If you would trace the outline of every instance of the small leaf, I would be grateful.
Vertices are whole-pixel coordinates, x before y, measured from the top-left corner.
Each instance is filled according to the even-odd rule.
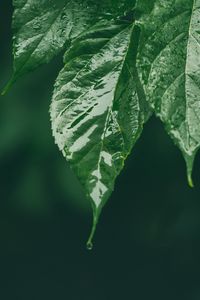
[[[91,248],[92,240],[101,210],[113,190],[115,179],[124,166],[124,162],[140,134],[144,123],[150,114],[140,85],[135,67],[135,61],[139,31],[132,22],[101,21],[76,39],[65,55],[65,66],[57,78],[51,107],[51,115],[53,132],[56,142],[73,169],[80,181],[87,196],[91,200],[93,211],[93,228],[88,243],[88,248]]]
[[[194,159],[197,152],[200,146],[200,132],[199,128],[200,120],[200,32],[199,28],[200,24],[200,0],[169,0],[163,1],[155,0],[153,9],[150,14],[140,19],[143,30],[143,38],[141,42],[137,65],[142,83],[143,83],[147,99],[155,111],[157,116],[162,120],[165,125],[167,131],[183,153],[187,166],[188,179],[190,186],[193,186],[191,177]],[[139,1],[141,9],[143,0]]]
[[[13,76],[2,94],[4,94],[17,79],[24,74],[35,69],[39,66],[50,61],[63,49],[67,41],[74,38],[94,22],[98,16],[96,12],[101,13],[100,4],[96,4],[95,1],[83,0],[85,1],[77,0],[76,1],[70,0],[44,0],[40,1],[36,0],[32,0],[28,1],[24,0],[13,0],[14,8],[15,8],[13,18],[13,29],[14,33],[13,42],[14,66]]]

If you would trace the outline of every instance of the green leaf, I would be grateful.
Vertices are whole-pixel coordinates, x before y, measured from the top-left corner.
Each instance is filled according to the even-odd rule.
[[[155,0],[153,8],[150,14],[142,17],[139,21],[143,30],[143,37],[141,41],[137,64],[141,80],[144,86],[147,99],[155,111],[157,116],[162,120],[165,125],[167,131],[183,153],[187,165],[188,179],[190,185],[193,186],[191,175],[195,156],[200,146],[200,132],[199,128],[200,120],[200,26],[200,0]],[[144,0],[139,0],[140,10],[143,6]]]
[[[115,179],[123,168],[125,160],[139,136],[143,126],[149,115],[149,110],[145,101],[143,92],[139,83],[135,65],[135,61],[139,31],[132,22],[101,21],[74,41],[71,47],[65,54],[65,66],[57,78],[51,107],[51,114],[53,134],[58,145],[79,179],[87,196],[91,200],[93,211],[93,228],[88,243],[90,248],[92,239],[102,208],[113,190]]]
[[[122,1],[116,0],[103,0],[99,2],[95,0],[44,0],[40,1],[36,0],[13,0],[14,9],[13,20],[13,30],[14,34],[13,41],[14,68],[12,77],[2,93],[5,94],[15,81],[24,74],[35,69],[41,65],[50,62],[70,41],[93,24],[100,18],[107,18],[112,15],[119,13],[125,12],[134,6],[135,0],[126,0]]]
[[[13,42],[14,69],[12,78],[5,89],[4,93],[8,90],[11,85],[21,76],[26,73],[35,69],[42,64],[47,63],[59,53],[68,42],[83,31],[96,20],[99,15],[95,12],[97,12],[101,15],[100,4],[96,4],[96,1],[83,0],[44,0],[40,1],[36,0],[14,0],[13,3],[15,9],[13,17],[13,29],[14,33]]]
[[[195,156],[200,146],[200,133],[199,129],[200,117],[200,29],[200,0],[91,0],[28,0],[13,0],[15,9],[13,18],[14,40],[14,70],[12,78],[4,92],[9,88],[18,77],[53,59],[61,50],[65,50],[64,65],[56,81],[51,107],[51,115],[53,134],[58,145],[79,179],[87,196],[91,201],[93,209],[93,226],[87,247],[91,247],[93,235],[102,209],[111,194],[117,177],[123,168],[125,160],[131,151],[142,131],[143,125],[147,121],[153,110],[165,125],[167,131],[182,152],[187,165],[188,181],[192,187],[192,169]]]

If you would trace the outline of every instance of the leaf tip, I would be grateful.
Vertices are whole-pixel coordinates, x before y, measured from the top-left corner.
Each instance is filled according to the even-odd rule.
[[[91,251],[93,248],[93,239],[95,234],[97,222],[95,216],[93,218],[93,223],[90,235],[89,236],[88,240],[86,244],[86,246],[87,250]]]
[[[86,245],[87,250],[91,251],[93,248],[93,239],[95,234],[98,221],[101,210],[101,209],[97,207],[93,204],[92,206],[93,210],[93,222],[91,231],[87,242]]]
[[[1,91],[1,96],[5,96],[8,91],[7,86]]]
[[[193,182],[192,175],[191,174],[187,174],[188,183],[189,187],[194,188],[194,183]]]
[[[189,187],[194,188],[194,183],[192,178],[193,168],[195,156],[195,154],[191,155],[185,154],[184,156],[186,164],[187,172],[187,179]]]
[[[13,84],[14,81],[12,77],[11,79],[5,86],[1,92],[1,96],[5,96]]]

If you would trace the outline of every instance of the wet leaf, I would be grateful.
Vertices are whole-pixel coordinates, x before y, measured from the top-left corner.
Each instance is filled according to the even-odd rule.
[[[183,153],[187,165],[189,185],[193,185],[191,177],[193,163],[196,153],[200,146],[200,132],[199,128],[200,120],[200,40],[200,0],[168,0],[164,1],[158,0],[154,0],[154,5],[150,14],[141,18],[140,22],[143,28],[143,38],[141,42],[137,65],[142,82],[144,86],[146,95],[149,102],[154,109],[157,115],[164,123],[167,131]],[[140,9],[143,7],[143,0],[139,1]]]
[[[193,185],[191,175],[195,156],[200,146],[200,133],[199,129],[200,117],[200,0],[98,0],[41,0],[14,0],[15,9],[13,18],[14,40],[14,72],[13,77],[4,92],[18,77],[42,64],[47,63],[64,48],[66,52],[64,58],[64,67],[56,80],[51,107],[51,115],[53,134],[58,145],[82,184],[85,193],[92,203],[94,220],[92,229],[87,248],[91,248],[92,239],[99,216],[113,189],[117,177],[123,168],[126,159],[141,133],[143,126],[153,111],[163,122],[167,131],[182,152],[186,161],[189,185]]]
[[[8,85],[5,89],[4,93],[19,77],[28,72],[35,69],[42,64],[47,63],[59,53],[67,43],[94,22],[98,16],[98,14],[93,12],[99,12],[99,15],[103,13],[101,10],[101,5],[95,1],[83,0],[85,1],[77,0],[60,0],[56,1],[52,0],[44,0],[40,1],[36,0],[14,0],[13,3],[15,9],[13,17],[13,30],[14,34],[13,41],[14,69],[12,78]]]
[[[144,123],[150,114],[139,84],[134,62],[137,49],[138,30],[133,23],[125,22],[109,22],[101,21],[76,40],[65,54],[65,66],[57,78],[51,108],[51,115],[53,132],[56,142],[73,169],[82,184],[86,194],[91,201],[93,209],[94,221],[92,232],[89,241],[90,245],[101,210],[113,190],[115,179],[123,168],[125,160],[141,132]]]

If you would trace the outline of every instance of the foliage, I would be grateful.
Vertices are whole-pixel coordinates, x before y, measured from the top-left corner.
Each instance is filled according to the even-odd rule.
[[[142,132],[143,126],[153,112],[160,118],[170,136],[182,152],[186,162],[189,185],[193,185],[191,175],[195,156],[200,146],[200,134],[199,125],[200,105],[198,100],[200,85],[200,32],[198,28],[200,21],[200,0],[122,0],[104,0],[99,2],[94,0],[75,1],[65,0],[54,1],[50,0],[39,1],[35,0],[14,0],[13,30],[14,34],[13,44],[14,62],[13,76],[3,92],[3,95],[19,77],[45,63],[49,62],[60,52],[65,49],[64,66],[56,80],[50,109],[53,133],[56,142],[82,184],[86,195],[90,199],[93,210],[93,227],[88,243],[88,248],[92,247],[92,240],[101,211],[113,189],[116,178],[124,166],[124,162]]]

